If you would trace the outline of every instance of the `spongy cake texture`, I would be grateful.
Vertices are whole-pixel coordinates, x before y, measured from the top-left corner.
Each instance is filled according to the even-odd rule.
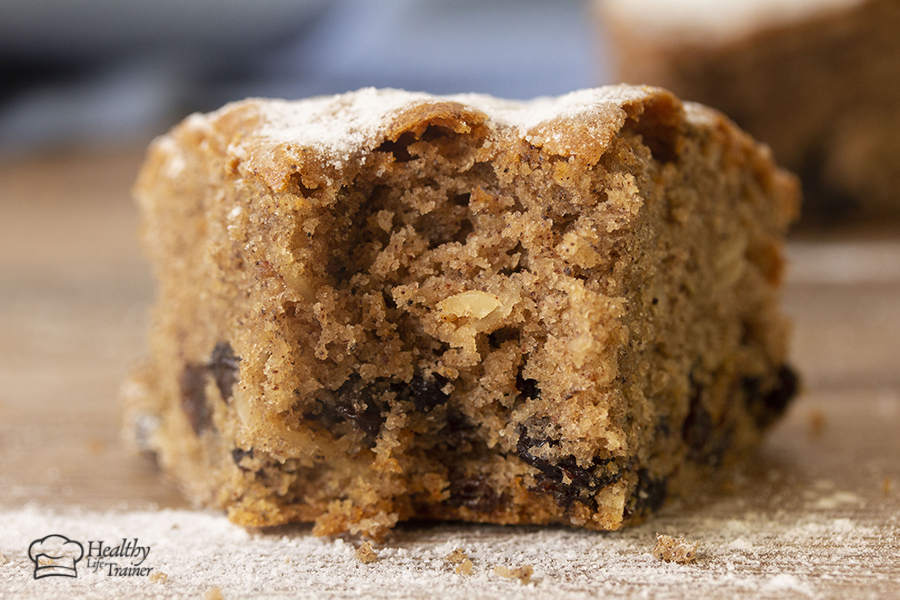
[[[717,112],[680,101],[660,89],[616,86],[519,104],[476,95],[440,97],[376,89],[297,102],[250,100],[189,118],[153,144],[135,190],[143,213],[143,239],[159,282],[148,361],[134,372],[126,388],[128,428],[199,504],[224,508],[236,523],[255,526],[315,520],[315,532],[381,535],[398,521],[412,518],[514,523],[559,523],[609,530],[643,519],[667,498],[745,452],[785,407],[797,383],[785,361],[787,327],[778,302],[784,232],[799,207],[796,180],[774,166],[769,153]]]

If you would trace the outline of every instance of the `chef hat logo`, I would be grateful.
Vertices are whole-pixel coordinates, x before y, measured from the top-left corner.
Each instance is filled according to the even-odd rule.
[[[29,547],[29,557],[34,564],[34,579],[53,576],[77,577],[76,563],[82,559],[84,555],[83,545],[79,542],[57,534],[53,534],[37,540],[33,541]]]

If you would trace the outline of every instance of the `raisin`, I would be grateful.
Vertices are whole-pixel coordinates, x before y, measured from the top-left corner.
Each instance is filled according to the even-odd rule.
[[[664,416],[659,416],[656,423],[655,427],[658,437],[667,437],[671,434],[671,430],[670,423],[668,418]]]
[[[612,482],[613,477],[609,474],[605,474],[601,477],[595,476],[593,468],[589,470],[579,466],[573,455],[569,455],[557,463],[557,465],[565,477],[571,481],[572,486],[588,488],[604,487]],[[600,466],[608,464],[612,460],[608,459],[599,459],[595,457],[592,461],[594,465]]]
[[[715,426],[710,415],[701,404],[698,392],[692,398],[688,415],[685,419],[682,430],[682,438],[687,447],[687,458],[696,462],[704,462],[707,455],[707,449],[714,438]]]
[[[334,407],[335,412],[345,419],[353,420],[358,428],[370,438],[376,438],[385,419],[380,408],[374,400],[371,387],[362,384],[358,376],[353,374],[336,392],[337,402]]]
[[[307,420],[320,422],[327,430],[340,423],[350,421],[365,435],[367,444],[373,446],[385,419],[383,415],[386,410],[385,404],[378,399],[382,393],[392,388],[382,380],[364,384],[357,374],[352,374],[335,392],[322,391],[311,409],[303,413],[302,417]]]
[[[181,407],[195,433],[199,435],[211,425],[212,416],[206,401],[205,387],[207,371],[205,366],[192,363],[187,363],[180,377],[180,388],[181,392],[180,401]]]
[[[326,426],[339,422],[350,420],[354,422],[357,428],[365,434],[370,444],[373,444],[385,419],[382,415],[382,408],[373,396],[374,386],[362,383],[358,375],[353,374],[339,389],[334,392],[334,404],[323,403],[320,412],[320,417]]]
[[[469,437],[476,428],[463,413],[453,407],[448,407],[445,419],[445,424],[441,429],[437,437],[442,446],[453,449],[459,447],[465,439]]]
[[[689,411],[682,427],[682,438],[687,448],[687,458],[692,461],[713,466],[718,466],[731,446],[732,440],[732,431],[730,427],[724,426],[724,422],[715,422],[709,413],[702,405],[700,389],[691,377],[692,392]]]
[[[746,377],[741,380],[741,386],[746,404],[760,429],[769,426],[783,414],[791,400],[798,392],[799,380],[795,371],[787,365],[782,365],[777,372],[775,386],[771,389],[766,391],[762,390],[761,379],[757,377]]]
[[[792,398],[796,395],[799,390],[799,378],[795,370],[788,365],[784,364],[779,369],[777,375],[777,385],[768,393],[764,399],[764,403],[767,408],[778,415],[783,414]]]
[[[618,481],[622,477],[621,469],[610,459],[593,458],[591,468],[580,467],[575,457],[570,454],[556,461],[540,458],[533,453],[533,449],[545,446],[559,446],[559,441],[530,437],[524,427],[520,426],[516,452],[521,460],[540,471],[536,479],[537,486],[533,490],[545,493],[552,493],[560,506],[568,506],[573,501],[580,498],[586,493],[590,494]]]
[[[539,476],[534,487],[529,489],[533,491],[552,495],[558,506],[565,509],[569,508],[574,501],[578,500],[590,506],[593,504],[595,509],[596,502],[591,498],[585,498],[582,496],[583,488],[567,485]]]
[[[446,403],[449,397],[440,389],[446,385],[447,380],[439,375],[434,375],[434,381],[430,381],[416,374],[411,380],[408,385],[404,386],[399,393],[400,398],[411,401],[417,409],[422,412],[426,412],[441,404]]]
[[[503,502],[503,497],[499,494],[485,475],[477,475],[476,476],[456,479],[451,482],[447,503],[454,507],[465,507],[476,512],[485,513],[493,513]]]
[[[233,392],[233,386],[237,383],[238,377],[240,357],[235,355],[230,343],[226,342],[219,342],[213,350],[209,361],[206,366],[212,374],[221,396],[227,402],[232,398]]]
[[[637,471],[638,481],[632,499],[625,511],[624,516],[627,519],[635,515],[642,517],[657,511],[662,507],[668,495],[668,479],[651,477],[647,469],[641,469]]]

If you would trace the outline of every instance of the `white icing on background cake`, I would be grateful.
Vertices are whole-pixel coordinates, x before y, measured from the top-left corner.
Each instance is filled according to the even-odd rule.
[[[692,42],[704,41],[710,43],[751,32],[760,28],[791,23],[862,4],[866,0],[597,0],[605,16],[619,23],[625,23],[637,33],[650,37],[670,37]]]

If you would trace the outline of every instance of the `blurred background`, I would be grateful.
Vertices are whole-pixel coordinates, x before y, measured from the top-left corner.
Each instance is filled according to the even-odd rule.
[[[214,109],[229,101],[251,96],[294,98],[343,92],[367,86],[392,87],[436,93],[480,92],[520,99],[590,87],[605,79],[602,54],[586,3],[581,0],[281,0],[0,0],[0,152],[21,154],[59,144],[103,144],[142,140],[165,130],[191,111]]]

